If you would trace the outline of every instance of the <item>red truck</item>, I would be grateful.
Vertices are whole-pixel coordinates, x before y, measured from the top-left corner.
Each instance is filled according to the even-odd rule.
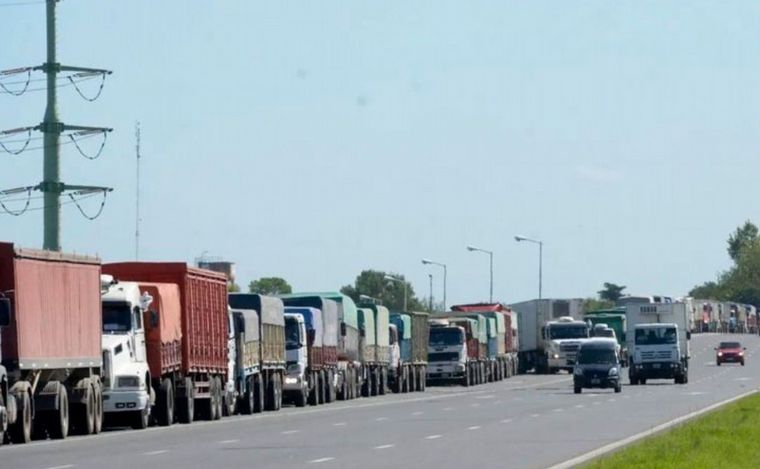
[[[2,328],[0,378],[0,443],[6,430],[14,443],[30,442],[33,434],[40,437],[65,438],[70,431],[81,434],[99,433],[103,422],[101,333],[102,325],[100,297],[100,259],[52,252],[17,248],[12,243],[0,243],[0,324]]]
[[[147,356],[153,387],[156,391],[156,419],[165,426],[173,422],[175,411],[180,422],[191,423],[197,414],[201,419],[214,420],[221,418],[225,403],[224,398],[228,372],[228,327],[227,280],[223,274],[191,267],[184,263],[158,262],[128,262],[103,265],[103,272],[124,281],[138,282],[154,297],[146,327]]]

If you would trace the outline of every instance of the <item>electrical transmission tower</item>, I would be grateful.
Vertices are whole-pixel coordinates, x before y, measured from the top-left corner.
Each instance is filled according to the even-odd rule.
[[[60,157],[61,137],[66,136],[87,159],[95,159],[100,156],[111,128],[64,124],[59,118],[57,102],[57,89],[61,86],[72,85],[85,100],[94,101],[100,96],[106,76],[112,73],[108,70],[62,65],[57,60],[56,37],[56,7],[59,0],[46,0],[47,61],[40,66],[24,67],[0,72],[0,78],[26,74],[27,78],[22,90],[13,92],[0,80],[0,90],[12,95],[19,96],[29,89],[32,71],[42,71],[46,76],[46,88],[38,89],[47,91],[47,104],[43,122],[35,126],[23,127],[0,132],[0,148],[12,154],[19,154],[27,148],[31,140],[32,130],[42,132],[42,146],[44,154],[43,179],[39,184],[0,191],[0,205],[9,214],[18,216],[29,209],[32,191],[42,192],[43,206],[38,208],[44,213],[44,236],[43,249],[57,251],[61,249],[60,237],[61,197],[65,195],[77,206],[82,214],[89,219],[97,218],[102,212],[107,193],[113,190],[107,187],[63,184],[60,178]],[[96,156],[85,155],[77,141],[102,133],[103,141]],[[102,194],[103,199],[99,211],[93,216],[88,216],[79,204],[79,200],[98,193]],[[14,212],[9,210],[3,202],[2,197],[27,193],[26,206],[20,211]],[[84,96],[77,83],[97,77],[101,78],[100,88],[94,97]],[[26,133],[28,137],[20,151],[8,150],[2,138]],[[58,81],[63,79],[69,82],[62,85]]]

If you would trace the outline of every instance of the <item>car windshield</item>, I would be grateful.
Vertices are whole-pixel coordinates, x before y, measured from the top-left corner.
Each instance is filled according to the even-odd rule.
[[[650,345],[673,344],[677,343],[677,334],[675,328],[653,328],[649,329],[637,329],[635,333],[635,343],[638,345]]]
[[[741,348],[741,346],[739,342],[721,342],[719,346],[720,349],[732,349]]]
[[[617,358],[614,350],[609,348],[586,347],[582,347],[578,356],[578,364],[613,364],[617,363]]]
[[[434,346],[457,345],[461,345],[463,342],[463,332],[457,328],[431,328],[430,331],[429,345]]]
[[[294,319],[290,318],[286,318],[285,323],[285,329],[286,349],[289,350],[298,349],[302,345],[300,341],[299,330],[299,323]]]
[[[594,335],[597,337],[611,338],[615,338],[615,334],[614,330],[610,329],[603,329],[601,330],[597,330]]]
[[[104,333],[120,333],[129,332],[131,329],[131,313],[129,305],[125,303],[112,303],[104,302],[102,306],[102,327]]]
[[[549,327],[550,339],[554,340],[559,339],[568,339],[589,338],[589,330],[587,326],[583,325],[556,325],[556,324]]]

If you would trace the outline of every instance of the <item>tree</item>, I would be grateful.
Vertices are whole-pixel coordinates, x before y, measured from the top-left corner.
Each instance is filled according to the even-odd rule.
[[[263,277],[249,283],[249,292],[254,293],[268,295],[288,294],[292,292],[292,288],[287,281],[279,277]]]
[[[616,301],[621,297],[626,286],[617,285],[617,284],[606,282],[603,285],[604,288],[598,292],[600,299],[606,301],[614,303]]]
[[[724,296],[723,286],[714,281],[709,281],[697,286],[696,286],[689,291],[689,296],[693,298],[704,299],[710,299],[721,300]]]
[[[347,285],[341,288],[342,293],[352,298],[355,302],[360,303],[360,296],[365,295],[376,299],[391,310],[398,311],[403,310],[404,304],[404,283],[406,284],[407,292],[407,310],[426,311],[427,307],[420,302],[416,297],[412,285],[406,281],[403,275],[375,270],[369,269],[363,271],[357,276],[353,285]],[[387,275],[400,279],[403,283],[387,279]]]
[[[228,292],[231,293],[235,293],[240,292],[240,287],[237,283],[233,282],[228,282]]]
[[[594,311],[606,309],[610,309],[614,307],[614,302],[607,300],[601,300],[594,298],[588,298],[584,300],[584,311],[588,312],[590,311]]]
[[[738,262],[738,261],[744,250],[745,250],[757,244],[759,237],[760,231],[756,225],[747,220],[744,224],[736,229],[729,237],[727,250],[729,255],[734,262]]]

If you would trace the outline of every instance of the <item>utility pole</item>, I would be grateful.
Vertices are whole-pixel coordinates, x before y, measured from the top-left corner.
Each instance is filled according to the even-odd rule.
[[[21,189],[28,190],[38,190],[43,193],[43,249],[60,252],[61,246],[60,238],[61,228],[61,197],[65,192],[79,208],[83,215],[89,218],[83,211],[74,197],[101,192],[104,198],[101,211],[107,194],[112,188],[95,186],[69,185],[60,181],[60,138],[63,133],[69,132],[68,137],[76,144],[75,136],[80,137],[102,132],[105,141],[106,135],[112,128],[68,125],[60,121],[57,103],[57,92],[59,73],[72,72],[67,78],[82,97],[89,101],[93,101],[99,97],[103,84],[95,97],[91,99],[82,94],[75,81],[100,75],[105,82],[105,76],[113,73],[107,70],[61,65],[57,60],[56,27],[56,7],[59,0],[46,0],[46,26],[47,46],[46,61],[42,66],[26,67],[5,72],[14,73],[31,73],[31,71],[41,71],[46,74],[47,90],[47,103],[43,122],[36,126],[29,126],[0,132],[0,136],[26,132],[31,136],[31,130],[43,132],[43,180],[39,185],[0,191],[0,195],[16,193]],[[23,92],[14,95],[20,96]],[[77,144],[77,149],[82,152]]]
[[[136,125],[136,201],[135,235],[135,261],[139,260],[140,214],[140,160],[141,156],[140,149],[141,140],[140,129],[140,124],[138,121]]]

